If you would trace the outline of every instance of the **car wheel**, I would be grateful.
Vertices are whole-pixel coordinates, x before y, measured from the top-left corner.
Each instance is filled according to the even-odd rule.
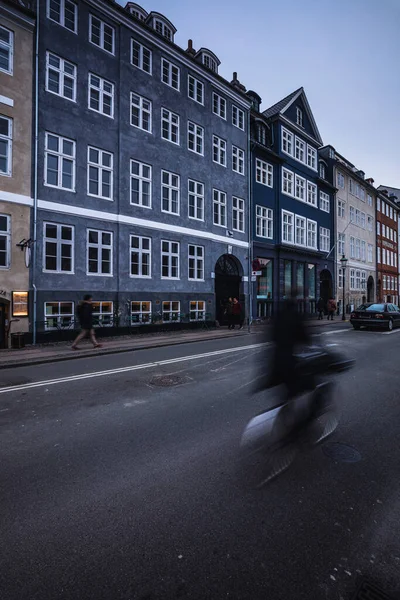
[[[356,330],[359,330],[360,329],[360,325],[356,324],[353,324],[353,328]]]
[[[391,331],[393,330],[393,320],[391,319],[389,319],[388,324],[388,330]]]

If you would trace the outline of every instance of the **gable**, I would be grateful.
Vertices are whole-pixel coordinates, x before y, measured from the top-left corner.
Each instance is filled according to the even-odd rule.
[[[303,89],[302,89],[294,96],[293,96],[286,106],[281,111],[281,115],[286,118],[316,140],[319,144],[323,143],[309,104]],[[298,110],[301,111],[302,122],[302,126],[297,124],[297,116]]]

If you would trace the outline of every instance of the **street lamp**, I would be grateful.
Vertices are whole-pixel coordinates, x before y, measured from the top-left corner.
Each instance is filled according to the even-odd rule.
[[[340,260],[342,268],[343,290],[343,303],[342,316],[342,320],[345,321],[345,273],[348,260],[343,253],[341,260],[340,258]]]

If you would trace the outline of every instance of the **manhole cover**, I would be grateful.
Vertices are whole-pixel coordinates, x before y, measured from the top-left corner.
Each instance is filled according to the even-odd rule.
[[[394,600],[390,596],[386,594],[383,590],[374,585],[367,582],[363,582],[353,600]]]
[[[354,448],[350,446],[337,442],[332,442],[326,444],[322,447],[324,454],[335,461],[347,463],[353,463],[361,461],[361,454]]]
[[[179,385],[185,382],[185,379],[179,376],[175,375],[164,375],[166,376],[161,376],[155,377],[150,380],[150,385],[165,387],[167,387]]]

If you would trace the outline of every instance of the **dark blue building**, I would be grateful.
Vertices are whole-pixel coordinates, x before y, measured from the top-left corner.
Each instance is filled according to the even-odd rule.
[[[251,120],[252,252],[254,277],[253,306],[253,315],[262,318],[270,316],[278,302],[295,294],[300,311],[308,314],[316,312],[316,303],[320,295],[326,300],[333,295],[334,253],[334,198],[335,188],[326,180],[325,163],[318,155],[323,143],[303,89],[301,88],[266,110],[260,111],[261,98],[254,92],[249,91],[248,95],[252,102]]]

